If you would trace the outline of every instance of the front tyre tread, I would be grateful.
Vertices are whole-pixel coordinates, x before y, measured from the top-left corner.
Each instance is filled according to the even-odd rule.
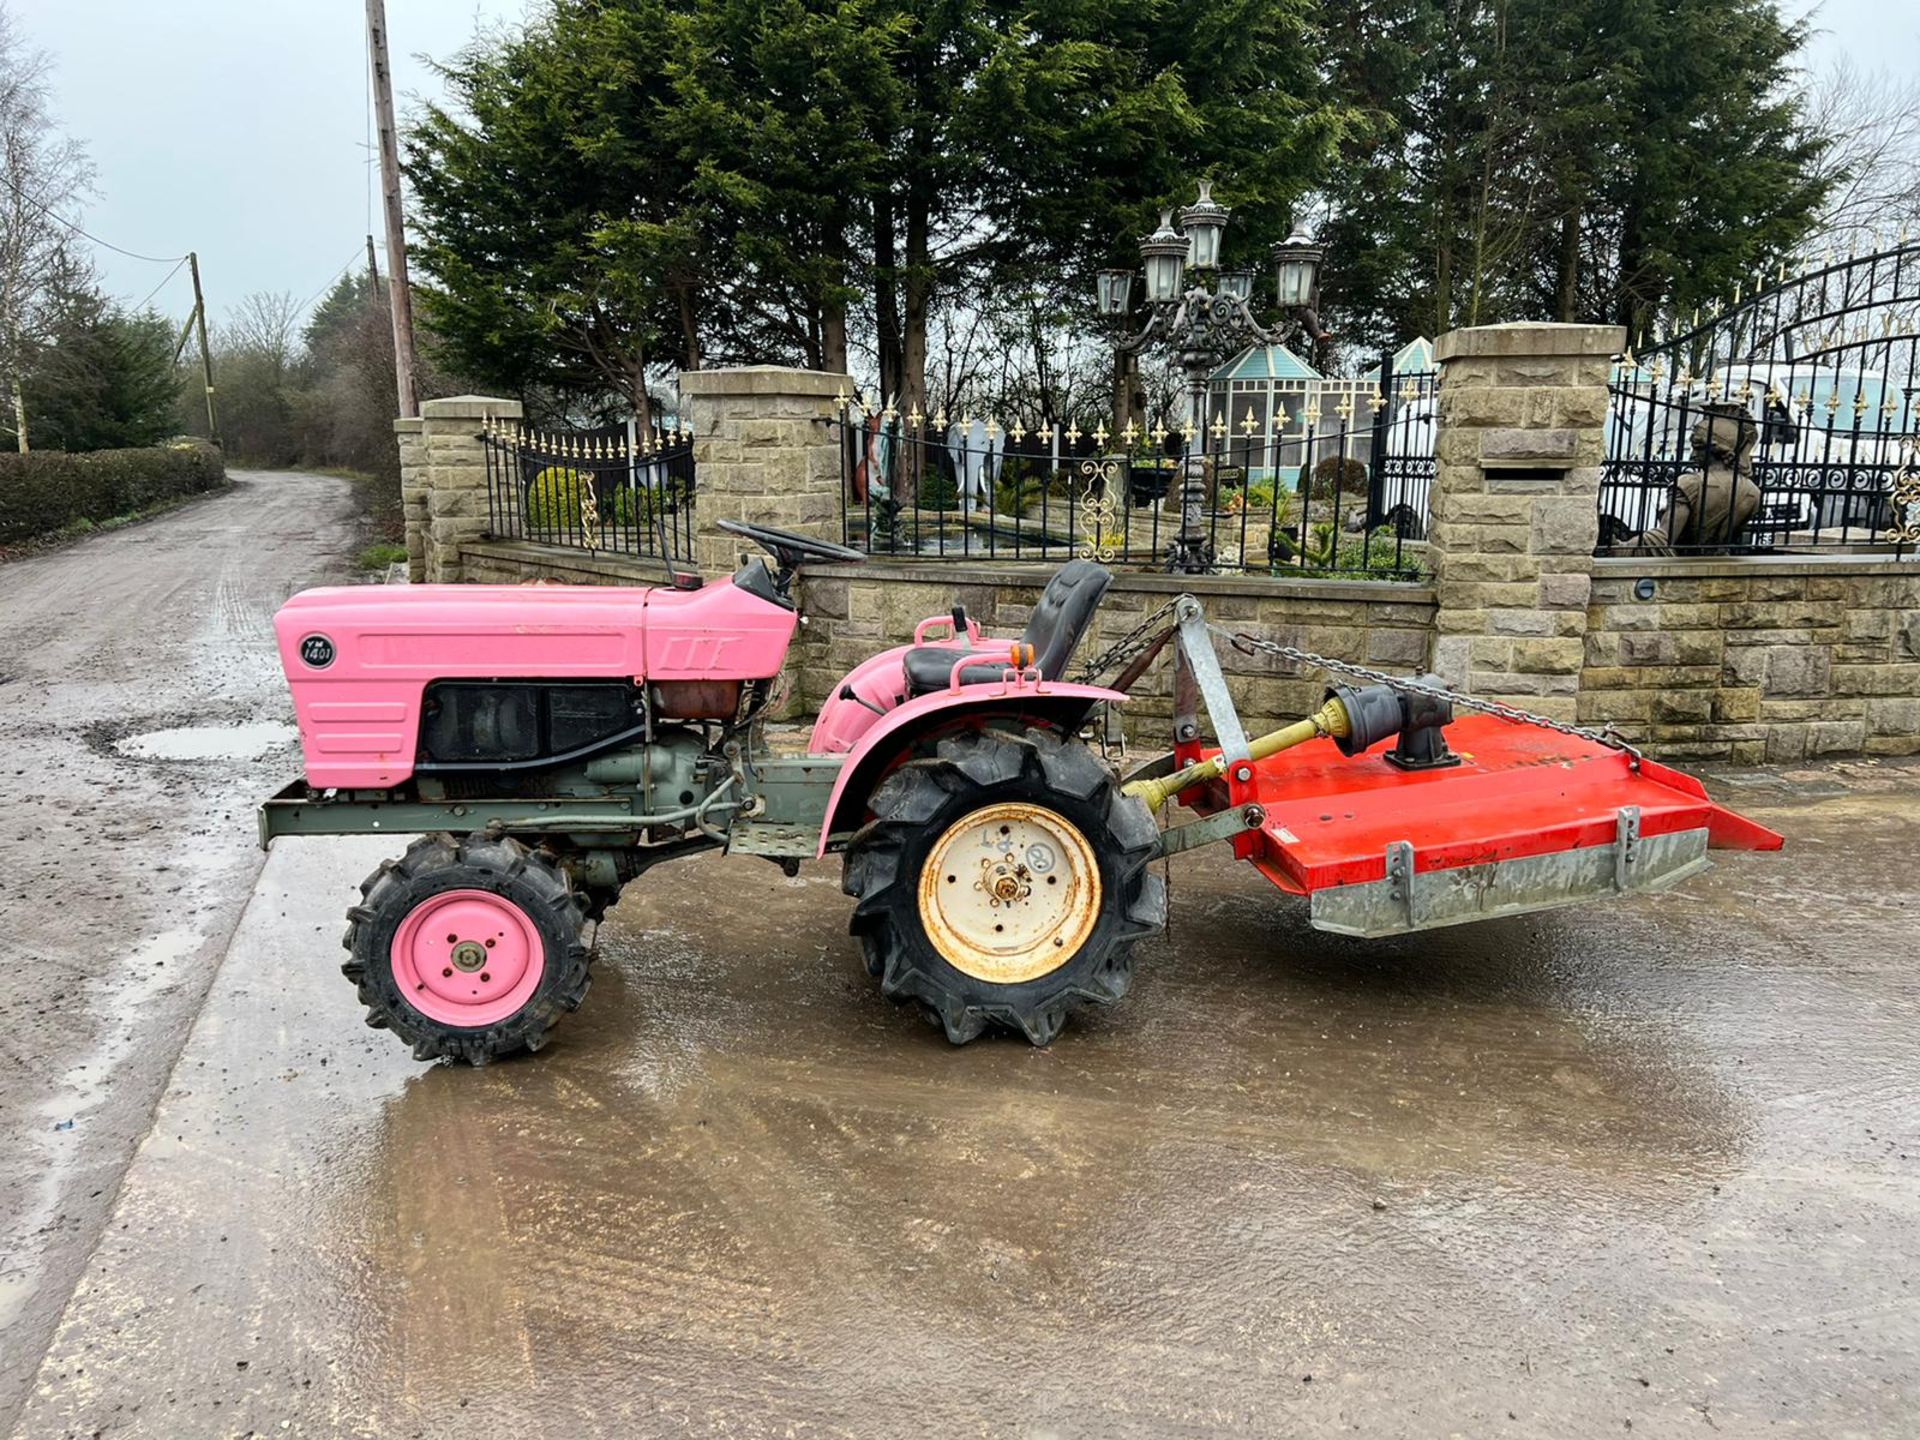
[[[561,1014],[577,1009],[590,987],[590,953],[583,940],[588,904],[586,896],[572,889],[564,872],[544,855],[513,839],[439,834],[418,839],[399,861],[384,861],[361,887],[363,902],[351,908],[343,944],[350,954],[341,971],[355,984],[368,1027],[390,1030],[422,1061],[462,1061],[479,1067],[503,1056],[542,1049]],[[467,1028],[438,1023],[406,1003],[393,977],[390,949],[395,932],[411,909],[442,890],[465,888],[489,890],[516,904],[533,921],[543,940],[545,972],[538,988],[520,1010],[493,1025]]]

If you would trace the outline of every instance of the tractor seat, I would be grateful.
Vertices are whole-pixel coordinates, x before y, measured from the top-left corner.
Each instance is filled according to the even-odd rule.
[[[1035,606],[1021,639],[1033,647],[1043,680],[1059,680],[1112,580],[1111,571],[1089,560],[1073,560],[1054,573]],[[923,646],[910,649],[903,656],[909,696],[918,696],[947,688],[953,668],[966,651],[952,647]],[[961,672],[961,684],[997,683],[1008,668],[1005,658],[987,661]]]

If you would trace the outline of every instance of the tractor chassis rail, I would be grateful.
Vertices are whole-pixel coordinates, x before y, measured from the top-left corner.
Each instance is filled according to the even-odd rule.
[[[290,783],[261,805],[259,812],[259,840],[264,849],[272,840],[290,835],[400,834],[467,833],[494,826],[511,832],[628,834],[671,821],[679,812],[663,817],[634,812],[631,800],[623,797],[604,799],[561,797],[543,799],[427,800],[395,798],[385,791],[315,792],[301,780]]]

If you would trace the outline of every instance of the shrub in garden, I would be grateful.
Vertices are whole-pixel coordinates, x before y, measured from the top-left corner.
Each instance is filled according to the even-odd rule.
[[[1040,506],[1048,490],[1048,479],[1043,475],[1031,475],[1016,471],[1010,474],[1003,474],[994,489],[993,508],[998,514],[1018,518],[1031,508]]]
[[[526,499],[526,516],[530,527],[539,530],[577,531],[581,525],[581,505],[588,492],[589,473],[564,466],[550,466],[538,472],[528,488]],[[606,520],[610,507],[596,485],[595,493],[600,515]]]
[[[1337,494],[1341,495],[1343,504],[1347,498],[1364,497],[1368,491],[1368,470],[1364,463],[1352,458],[1328,454],[1314,465],[1309,497],[1315,501],[1329,501]]]
[[[917,503],[922,510],[952,510],[959,508],[959,492],[954,477],[936,467],[930,467],[919,479]]]

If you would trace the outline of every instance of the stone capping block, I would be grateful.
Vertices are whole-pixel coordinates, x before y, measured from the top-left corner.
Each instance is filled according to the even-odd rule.
[[[1888,578],[1920,574],[1920,565],[1913,556],[1899,557],[1890,551],[1823,555],[1723,557],[1679,557],[1616,556],[1595,558],[1592,572],[1595,578],[1703,579],[1708,578],[1787,578],[1858,575]]]
[[[416,435],[422,433],[424,426],[424,422],[421,418],[409,417],[400,417],[393,421],[393,432],[398,436]]]
[[[522,419],[524,412],[522,404],[517,400],[468,395],[429,400],[421,406],[422,420],[477,420],[489,417],[508,419]]]
[[[1436,362],[1443,363],[1456,358],[1580,357],[1611,356],[1624,352],[1627,331],[1622,326],[1528,322],[1456,329],[1440,336],[1435,345]]]
[[[479,559],[522,570],[531,578],[560,578],[572,583],[597,583],[638,586],[660,586],[666,579],[661,561],[603,551],[595,552],[514,540],[467,540],[457,546],[462,560]]]
[[[785,396],[832,399],[843,392],[852,393],[852,379],[844,373],[768,365],[752,365],[679,372],[678,381],[679,395],[688,398],[708,398],[718,396]]]

